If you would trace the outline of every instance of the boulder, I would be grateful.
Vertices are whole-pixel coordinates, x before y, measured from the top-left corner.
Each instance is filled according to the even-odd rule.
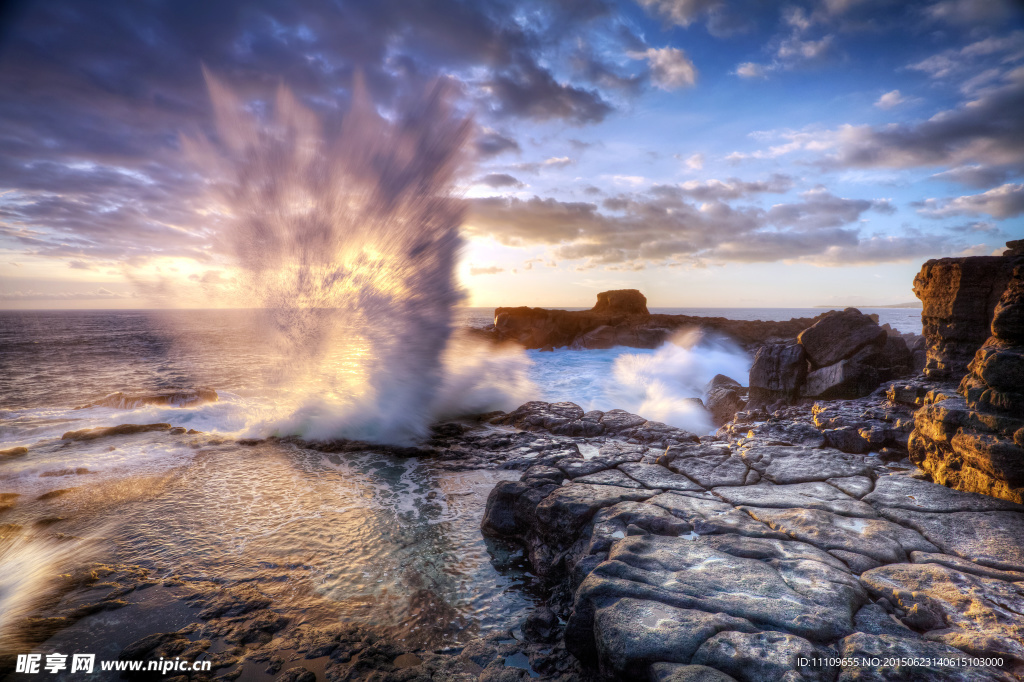
[[[742,409],[746,403],[743,396],[744,391],[738,382],[719,373],[705,386],[704,401],[707,410],[710,414],[713,426],[718,427],[732,420],[736,413]]]
[[[845,359],[813,371],[807,374],[806,381],[801,390],[801,396],[829,400],[836,399],[852,399],[868,395],[881,383],[882,377],[876,368],[852,359]]]
[[[807,365],[804,347],[799,344],[771,344],[763,346],[757,351],[749,375],[749,394],[751,406],[764,406],[779,400],[790,401],[797,397],[807,374]]]
[[[875,320],[854,308],[848,308],[842,311],[829,311],[813,325],[799,334],[798,341],[805,351],[809,361],[814,369],[836,364],[841,360],[852,357],[857,352],[868,346],[883,347],[886,343],[887,335]]]

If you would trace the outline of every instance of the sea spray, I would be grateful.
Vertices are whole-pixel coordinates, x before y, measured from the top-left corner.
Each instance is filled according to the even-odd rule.
[[[695,399],[703,397],[704,386],[718,373],[743,381],[748,374],[751,362],[749,355],[730,340],[707,335],[698,330],[686,330],[678,333],[654,352],[625,352],[620,348],[602,364],[587,368],[577,380],[562,385],[562,391],[573,398],[550,394],[545,399],[575,399],[586,409],[606,410],[620,408],[644,417],[698,433],[706,433],[712,428],[710,416]],[[540,354],[539,363],[544,363],[551,354]]]
[[[338,130],[332,133],[284,87],[279,88],[271,117],[261,121],[231,90],[207,73],[217,126],[217,139],[184,139],[184,145],[203,170],[216,198],[209,211],[220,248],[232,257],[237,275],[218,287],[209,287],[223,303],[258,310],[261,333],[273,339],[279,351],[274,383],[292,386],[279,411],[257,424],[259,430],[318,438],[345,438],[398,442],[422,437],[437,414],[458,411],[442,390],[446,383],[445,356],[452,333],[454,309],[462,298],[455,271],[462,240],[459,233],[466,203],[453,191],[465,164],[471,122],[457,113],[449,84],[443,80],[401,103],[392,118],[379,115],[358,75],[353,83],[351,107]],[[494,408],[477,390],[468,392],[473,408]]]

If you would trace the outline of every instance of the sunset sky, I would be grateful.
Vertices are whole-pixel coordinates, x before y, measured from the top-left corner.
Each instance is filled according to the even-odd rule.
[[[212,113],[203,67],[247,98],[258,115],[282,82],[329,125],[345,115],[354,72],[361,71],[380,110],[387,113],[410,85],[447,77],[460,91],[460,107],[475,120],[475,163],[461,188],[469,203],[460,276],[471,305],[589,306],[602,289],[640,288],[653,306],[762,307],[898,303],[912,300],[911,279],[928,257],[998,253],[1006,240],[1024,238],[1024,17],[1019,3],[985,0],[766,2],[755,0],[376,1],[110,0],[101,3],[51,0],[15,4],[0,20],[0,308],[153,307],[148,287],[157,280],[182,296],[161,299],[161,304],[196,306],[196,282],[231,276],[231,264],[206,217],[200,177],[184,158],[180,135],[212,134]]]

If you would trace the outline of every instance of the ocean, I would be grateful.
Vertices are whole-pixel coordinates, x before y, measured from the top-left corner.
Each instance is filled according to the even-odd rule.
[[[415,441],[433,421],[469,413],[512,408],[528,400],[573,401],[588,409],[624,409],[699,432],[712,428],[690,399],[718,372],[744,378],[752,358],[727,342],[709,340],[648,350],[620,348],[589,351],[495,351],[460,336],[443,355],[440,367],[416,367],[347,332],[338,346],[326,335],[318,348],[299,354],[288,352],[258,315],[243,310],[167,311],[0,311],[0,452],[25,447],[28,454],[0,456],[0,636],[45,592],[56,574],[86,560],[144,566],[157,575],[187,575],[197,580],[251,581],[273,595],[278,608],[312,619],[373,624],[420,646],[436,647],[518,624],[540,598],[541,588],[519,549],[481,537],[479,526],[488,493],[498,481],[518,478],[519,472],[499,470],[454,471],[417,458],[398,458],[381,451],[329,457],[299,444],[271,441],[245,447],[237,439],[291,434],[313,438]],[[113,616],[103,625],[73,626],[53,636],[49,648],[101,647],[121,625]],[[165,406],[104,399],[119,391],[129,397],[197,387],[216,390],[217,401]],[[785,319],[818,315],[822,309],[690,309],[652,309],[656,312],[752,319]],[[78,441],[62,440],[67,431],[125,424],[167,423],[182,429]],[[904,332],[920,332],[919,310],[875,309],[881,320]],[[144,630],[174,629],[185,614],[154,604]],[[493,308],[463,308],[456,313],[457,325],[482,327],[492,322]],[[421,392],[424,375],[435,383],[425,406],[396,402],[408,385]]]

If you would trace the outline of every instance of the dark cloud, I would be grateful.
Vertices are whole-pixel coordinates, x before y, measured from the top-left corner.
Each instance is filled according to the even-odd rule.
[[[612,107],[601,97],[600,92],[557,82],[551,72],[533,63],[524,63],[497,75],[485,83],[483,90],[487,93],[491,112],[500,117],[514,116],[543,121],[554,119],[563,119],[578,125],[600,122],[612,111]]]
[[[765,181],[743,181],[736,178],[730,178],[724,181],[713,179],[705,181],[689,181],[676,185],[657,185],[652,188],[653,193],[668,196],[682,196],[701,201],[724,201],[733,200],[759,193],[784,193],[790,190],[794,183],[790,176],[782,174],[774,174]]]
[[[773,205],[767,212],[767,220],[774,225],[791,228],[796,231],[803,232],[828,228],[835,228],[858,221],[865,212],[871,209],[890,214],[895,210],[888,201],[853,200],[837,197],[824,188],[820,187],[800,194],[802,202]]]
[[[511,175],[500,173],[492,173],[484,176],[477,180],[478,183],[487,185],[494,188],[509,187],[522,187],[523,183]]]
[[[475,147],[480,157],[485,158],[493,157],[508,151],[520,152],[521,148],[517,141],[494,131],[489,130],[485,130],[476,137],[475,143]]]

